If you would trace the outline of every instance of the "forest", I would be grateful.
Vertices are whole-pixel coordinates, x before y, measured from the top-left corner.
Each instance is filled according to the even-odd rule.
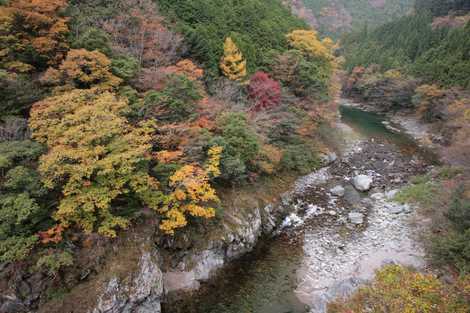
[[[0,168],[2,226],[0,240],[0,261],[5,262],[23,261],[33,253],[37,257],[36,266],[55,271],[71,263],[73,253],[66,244],[80,233],[117,237],[120,230],[128,228],[143,208],[152,208],[160,222],[160,232],[171,235],[194,219],[212,219],[221,203],[215,192],[218,187],[256,181],[258,176],[273,175],[282,170],[307,172],[319,165],[312,131],[322,121],[330,93],[330,81],[334,67],[333,42],[327,38],[321,38],[276,1],[243,0],[236,3],[221,1],[160,1],[161,14],[151,0],[89,1],[45,1],[22,0],[8,2],[0,7],[1,91]],[[301,150],[311,151],[299,156]]]

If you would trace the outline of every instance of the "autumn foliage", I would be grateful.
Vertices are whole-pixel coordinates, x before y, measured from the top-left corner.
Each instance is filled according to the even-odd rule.
[[[191,60],[187,59],[183,59],[175,64],[174,66],[170,66],[164,69],[165,73],[168,74],[172,74],[183,75],[187,77],[188,79],[193,80],[197,80],[202,78],[204,74],[204,71],[192,62]]]
[[[224,54],[220,62],[220,68],[222,72],[225,76],[231,80],[240,80],[245,77],[247,73],[246,66],[246,61],[243,56],[241,52],[234,42],[230,37],[227,37],[224,43]]]
[[[67,7],[67,0],[16,0],[9,2],[8,6],[0,6],[0,66],[9,70],[20,72],[26,72],[30,71],[35,67],[41,68],[50,65],[58,64],[65,56],[68,46],[66,39],[67,34],[69,30],[67,24],[67,19],[59,14]]]
[[[84,49],[74,49],[69,51],[66,58],[57,70],[53,68],[49,68],[42,79],[43,82],[53,85],[65,85],[70,88],[87,89],[93,87],[104,90],[111,89],[119,85],[123,81],[111,73],[110,69],[111,61],[102,53],[98,51],[88,51]]]
[[[215,217],[215,212],[214,208],[205,206],[206,204],[220,202],[215,191],[211,186],[208,178],[220,175],[219,165],[222,151],[222,147],[214,146],[208,152],[209,158],[208,163],[204,169],[195,164],[191,164],[185,165],[176,171],[170,178],[169,185],[172,191],[169,195],[165,196],[164,205],[158,211],[164,214],[165,218],[159,228],[167,234],[173,234],[176,229],[186,226],[187,222],[186,215],[197,217],[210,218]]]
[[[333,58],[332,53],[331,55],[332,41],[329,39],[324,39],[323,42],[318,39],[317,32],[313,30],[295,30],[290,33],[287,36],[290,46],[305,53],[305,54],[327,60],[332,60]]]
[[[182,42],[183,38],[178,34],[170,31],[163,25],[163,20],[158,13],[155,4],[150,0],[127,0],[120,3],[122,13],[112,19],[107,19],[102,22],[104,30],[112,37],[113,49],[117,54],[130,55],[137,59],[142,67],[155,68],[159,66],[167,65],[176,60],[176,56],[182,49]]]
[[[49,188],[61,188],[63,196],[54,217],[64,228],[75,224],[87,232],[97,231],[103,235],[116,236],[115,227],[128,227],[128,220],[113,213],[113,201],[132,192],[150,207],[157,208],[158,182],[149,176],[145,164],[150,160],[151,136],[155,126],[151,123],[144,123],[136,127],[130,125],[122,115],[127,110],[127,102],[118,99],[111,93],[96,94],[86,90],[75,90],[65,94],[49,98],[35,104],[31,112],[30,124],[34,139],[48,146],[48,153],[41,157],[39,168],[44,184]]]
[[[281,100],[281,88],[280,83],[270,78],[268,74],[264,72],[260,71],[254,74],[251,78],[248,88],[249,96],[254,103],[252,108],[254,111],[258,111],[271,108],[276,106],[280,104]]]
[[[468,312],[469,307],[465,300],[469,296],[470,284],[469,276],[460,280],[454,286],[447,286],[434,276],[430,274],[424,274],[396,265],[389,265],[376,272],[375,280],[370,284],[361,288],[352,295],[350,299],[338,300],[328,306],[328,313],[363,313],[367,312],[412,313],[441,313],[445,312],[462,313]]]

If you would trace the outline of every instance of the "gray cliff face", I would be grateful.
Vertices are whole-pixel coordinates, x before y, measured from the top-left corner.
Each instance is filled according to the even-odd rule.
[[[210,241],[206,249],[202,251],[195,252],[191,251],[175,268],[164,273],[164,278],[165,292],[169,293],[177,291],[186,291],[198,289],[200,285],[200,282],[208,280],[216,271],[229,261],[235,259],[252,250],[263,233],[263,229],[268,233],[272,231],[276,223],[271,211],[272,205],[262,209],[255,208],[251,213],[237,214],[234,213],[226,216],[223,228],[223,234],[220,238]]]
[[[196,290],[200,287],[200,283],[209,279],[228,262],[240,257],[253,249],[261,237],[275,234],[279,228],[282,221],[292,207],[287,205],[290,194],[286,194],[280,197],[284,200],[277,205],[270,204],[262,208],[239,210],[232,210],[224,215],[220,234],[213,239],[209,239],[204,248],[191,248],[184,251],[184,256],[174,267],[161,267],[161,259],[155,247],[136,250],[141,254],[139,264],[134,271],[121,275],[109,276],[108,280],[103,280],[99,289],[103,291],[97,296],[96,305],[87,313],[160,313],[160,301],[167,295],[176,295],[186,291]],[[167,269],[162,273],[162,268]]]
[[[96,307],[89,313],[156,313],[160,312],[160,301],[163,294],[163,275],[159,267],[158,260],[158,255],[155,253],[146,252],[142,254],[137,271],[133,273],[131,272],[128,277],[122,278],[114,277],[109,280],[106,285],[103,293],[99,295]]]

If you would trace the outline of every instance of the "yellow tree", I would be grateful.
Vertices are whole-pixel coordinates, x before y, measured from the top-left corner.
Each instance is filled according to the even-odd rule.
[[[111,63],[107,56],[97,50],[93,51],[88,51],[84,49],[71,49],[68,53],[66,58],[59,67],[59,69],[49,68],[42,79],[43,83],[47,83],[53,85],[65,85],[65,89],[72,89],[76,88],[81,89],[95,88],[105,90],[109,90],[119,85],[122,81],[120,78],[112,74],[110,69]]]
[[[231,80],[240,80],[247,75],[246,65],[246,61],[243,56],[241,52],[231,38],[227,37],[224,44],[224,54],[220,62],[220,67],[224,75]]]
[[[208,161],[204,169],[195,164],[185,165],[174,173],[170,178],[169,184],[172,191],[165,199],[164,204],[158,211],[165,215],[165,220],[160,224],[160,229],[168,234],[173,234],[176,229],[186,226],[187,222],[186,215],[197,217],[210,218],[215,217],[215,209],[209,206],[210,203],[216,203],[220,201],[210,184],[208,178],[220,175],[219,165],[222,151],[221,147],[216,146],[211,148],[208,152]]]
[[[333,58],[331,51],[332,47],[333,47],[331,39],[325,39],[323,42],[318,39],[317,32],[313,30],[295,30],[287,35],[287,38],[291,47],[295,49],[299,50],[306,54],[310,56],[322,58],[328,60],[332,60]]]
[[[48,98],[34,105],[31,112],[30,123],[34,139],[47,145],[49,151],[40,158],[39,168],[44,184],[50,188],[61,188],[63,196],[54,217],[63,227],[76,225],[88,233],[96,230],[101,234],[112,237],[116,235],[115,229],[127,227],[129,220],[114,213],[113,200],[125,197],[131,193],[138,197],[147,206],[157,209],[162,200],[162,194],[158,190],[158,182],[148,175],[147,165],[151,158],[152,136],[156,126],[149,122],[136,126],[131,126],[122,115],[128,108],[127,102],[117,98],[110,92],[101,93],[91,90],[75,90],[64,94]]]

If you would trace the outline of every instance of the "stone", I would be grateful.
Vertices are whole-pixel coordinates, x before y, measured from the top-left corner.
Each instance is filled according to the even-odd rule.
[[[332,152],[328,153],[321,155],[321,160],[322,160],[324,164],[328,165],[336,161],[338,157],[337,157],[336,153]]]
[[[334,195],[334,196],[343,197],[345,193],[345,190],[343,186],[339,185],[335,186],[334,188],[330,189],[330,193]]]
[[[351,223],[354,224],[358,225],[363,223],[364,217],[365,216],[361,213],[356,212],[352,212],[348,214],[348,217]]]
[[[388,199],[392,199],[396,196],[399,191],[398,189],[394,189],[392,190],[391,190],[385,193],[386,198]]]
[[[370,176],[366,175],[358,175],[354,177],[353,182],[354,187],[359,191],[365,192],[366,191],[370,190],[373,180],[374,179]]]

